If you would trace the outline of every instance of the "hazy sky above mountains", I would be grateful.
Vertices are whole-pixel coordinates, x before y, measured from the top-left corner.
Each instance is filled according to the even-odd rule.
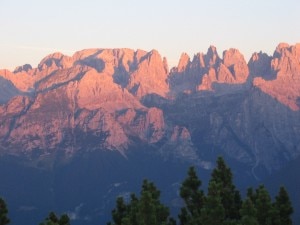
[[[294,0],[171,0],[151,0],[146,1],[140,0],[87,0],[83,1],[71,0],[0,0],[0,68],[13,69],[17,66],[29,63],[35,68],[43,57],[51,53],[58,51],[71,56],[75,51],[87,48],[128,48],[149,50],[156,49],[160,52],[162,56],[166,56],[171,66],[176,65],[182,52],[187,52],[191,57],[198,52],[206,52],[209,45],[215,45],[221,57],[223,50],[231,47],[238,48],[245,56],[247,61],[253,52],[261,50],[271,55],[279,42],[286,42],[292,45],[300,41],[300,0]]]

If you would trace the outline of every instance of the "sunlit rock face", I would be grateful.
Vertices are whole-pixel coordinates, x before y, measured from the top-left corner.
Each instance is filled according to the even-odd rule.
[[[269,64],[267,64],[270,69],[268,72],[271,76],[271,79],[266,79],[263,75],[254,79],[253,85],[259,88],[264,92],[271,96],[283,104],[296,111],[299,110],[300,102],[300,87],[300,45],[290,46],[287,44],[281,43],[277,47]]]
[[[125,155],[130,147],[139,144],[147,145],[156,149],[158,153],[174,159],[182,158],[193,161],[206,168],[210,167],[209,157],[215,150],[222,151],[230,157],[241,162],[247,163],[255,168],[261,165],[269,169],[280,167],[280,157],[287,161],[296,158],[300,153],[300,124],[299,120],[300,94],[300,45],[279,44],[272,57],[262,52],[254,53],[247,64],[239,50],[233,48],[225,50],[220,57],[215,46],[210,46],[206,53],[198,53],[191,57],[183,52],[177,66],[169,70],[167,60],[155,50],[149,51],[126,49],[88,49],[76,52],[73,56],[67,56],[60,53],[56,53],[46,56],[35,69],[28,64],[16,68],[13,73],[7,70],[0,70],[0,127],[0,151],[4,154],[32,154],[36,152],[43,154],[59,151],[71,156],[80,151],[116,150]]]
[[[210,46],[206,54],[199,53],[194,56],[192,61],[187,54],[182,54],[178,66],[172,69],[170,73],[169,78],[172,90],[176,93],[180,92],[187,93],[191,93],[201,91],[210,91],[215,89],[213,86],[214,83],[221,84],[241,84],[246,83],[249,74],[249,70],[246,62],[242,54],[236,49],[230,49],[223,52],[223,58],[219,57],[216,47]]]
[[[61,148],[70,153],[82,148],[81,137],[88,136],[92,137],[94,143],[91,149],[106,149],[117,150],[123,153],[132,142],[132,137],[146,143],[155,143],[161,140],[165,134],[165,127],[163,110],[153,107],[147,108],[138,100],[147,94],[155,94],[166,97],[168,90],[167,78],[168,70],[166,62],[155,50],[148,52],[140,50],[135,51],[130,49],[89,49],[77,52],[71,57],[59,53],[55,53],[45,57],[36,68],[26,65],[17,68],[13,73],[6,70],[0,70],[3,89],[1,112],[1,141],[3,145],[2,151],[15,152],[30,152],[36,149],[50,152]]]

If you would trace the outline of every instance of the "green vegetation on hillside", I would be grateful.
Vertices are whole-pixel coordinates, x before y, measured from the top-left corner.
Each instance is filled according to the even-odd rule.
[[[268,191],[262,184],[255,191],[252,187],[247,190],[247,194],[244,201],[233,183],[233,176],[231,170],[226,164],[223,158],[219,157],[215,168],[211,174],[211,178],[208,185],[208,189],[206,193],[201,189],[202,182],[197,175],[195,167],[190,167],[187,173],[187,176],[181,185],[179,194],[183,201],[183,205],[179,213],[177,220],[171,217],[169,208],[160,202],[160,192],[152,181],[144,180],[141,189],[140,195],[131,194],[130,199],[126,201],[121,195],[116,199],[116,207],[112,211],[112,221],[107,223],[107,225],[202,225],[292,225],[291,215],[293,214],[293,208],[287,192],[285,188],[281,187],[273,202]],[[50,212],[48,216],[40,225],[70,225],[70,220],[67,214],[63,214],[59,218],[54,212]],[[6,225],[10,223],[7,207],[4,200],[0,197],[0,225]]]
[[[126,202],[123,197],[118,197],[116,207],[112,212],[112,222],[107,223],[110,225],[173,225],[177,224],[182,225],[292,225],[291,217],[293,210],[288,194],[284,187],[281,187],[273,203],[267,189],[262,185],[255,190],[249,187],[246,198],[243,201],[240,194],[233,183],[233,176],[231,170],[226,164],[223,158],[219,156],[216,167],[212,172],[206,195],[201,188],[202,181],[198,178],[195,167],[190,167],[188,171],[186,179],[182,182],[180,189],[180,196],[184,203],[178,216],[178,221],[169,216],[169,208],[161,204],[159,200],[160,193],[152,182],[145,180],[142,186],[142,190],[139,198],[133,194],[129,202]]]

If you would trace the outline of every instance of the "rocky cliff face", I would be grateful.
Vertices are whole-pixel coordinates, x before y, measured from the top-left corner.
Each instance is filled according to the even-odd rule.
[[[2,151],[15,152],[30,152],[36,149],[47,151],[54,151],[63,143],[63,147],[69,154],[82,147],[78,142],[78,136],[84,135],[94,137],[95,141],[94,149],[100,148],[115,149],[122,152],[131,142],[129,137],[133,136],[150,143],[159,141],[164,133],[164,120],[162,110],[155,108],[148,108],[139,103],[139,98],[149,93],[154,93],[164,96],[167,90],[166,76],[167,72],[165,65],[157,51],[150,52],[136,51],[126,49],[106,50],[96,50],[86,50],[75,53],[73,57],[68,57],[58,53],[53,54],[44,58],[36,69],[25,71],[21,68],[17,68],[14,73],[7,72],[3,73],[3,79],[10,79],[14,86],[25,92],[18,96],[10,99],[7,103],[1,106],[1,133]],[[15,78],[24,76],[29,78],[30,83],[23,79],[19,80]]]
[[[300,154],[300,116],[299,111],[300,103],[300,45],[290,46],[286,44],[279,44],[272,57],[262,53],[255,53],[247,64],[242,54],[236,49],[225,50],[220,58],[214,45],[209,48],[206,54],[198,53],[192,59],[186,54],[182,54],[177,67],[168,70],[167,60],[155,50],[148,52],[142,50],[120,49],[89,49],[80,51],[71,56],[55,53],[44,58],[36,68],[26,65],[16,68],[14,72],[0,70],[1,99],[0,112],[0,154],[25,154],[30,158],[32,154],[41,156],[54,152],[61,152],[68,156],[72,156],[78,151],[116,150],[125,155],[130,146],[140,143],[155,146],[159,153],[167,157],[191,160],[206,168],[210,167],[210,156],[223,152],[233,159],[251,165],[253,170],[261,166],[270,170],[281,167],[282,162],[297,158]]]
[[[208,50],[206,54],[200,53],[194,56],[192,62],[187,54],[183,54],[181,57],[177,68],[173,68],[170,73],[169,77],[170,81],[171,90],[176,93],[180,92],[191,93],[202,91],[206,91],[213,90],[213,83],[228,84],[241,84],[245,83],[247,79],[249,74],[249,70],[246,62],[242,54],[236,49],[230,49],[223,52],[223,59],[220,58],[214,46],[211,46]]]
[[[254,79],[253,85],[258,87],[264,92],[276,99],[283,104],[295,111],[298,111],[300,106],[300,87],[299,89],[300,81],[300,45],[290,46],[287,44],[280,44],[276,49],[270,62],[265,68],[256,71],[257,74],[262,74],[261,76]],[[268,79],[264,79],[264,75],[265,73]],[[262,72],[266,71],[266,73]],[[269,62],[269,60],[266,61]]]

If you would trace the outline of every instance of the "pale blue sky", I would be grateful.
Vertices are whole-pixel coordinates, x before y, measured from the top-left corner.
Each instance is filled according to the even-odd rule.
[[[238,48],[245,56],[247,60],[253,52],[261,50],[271,55],[279,42],[286,42],[292,45],[300,41],[300,0],[171,0],[83,0],[79,1],[75,0],[0,0],[0,68],[14,69],[18,65],[29,63],[36,67],[40,60],[48,54],[58,51],[71,56],[75,51],[87,48],[128,48],[149,50],[156,49],[164,56],[168,58],[169,64],[176,65],[182,52],[187,52],[191,57],[198,52],[206,52],[209,45],[215,45],[220,56],[224,50],[233,47]]]

